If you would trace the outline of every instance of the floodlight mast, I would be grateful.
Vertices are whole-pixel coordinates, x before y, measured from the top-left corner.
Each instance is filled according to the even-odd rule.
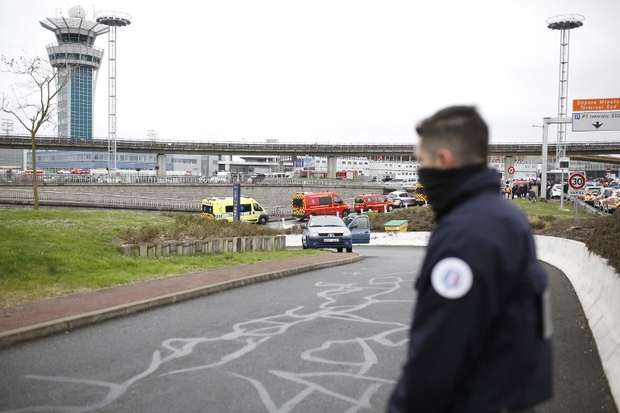
[[[581,27],[585,20],[584,16],[576,14],[568,14],[566,15],[560,15],[549,18],[546,22],[549,29],[560,31],[560,56],[559,79],[558,104],[558,118],[566,118],[567,114],[568,86],[569,50],[570,30]],[[562,157],[566,157],[566,123],[559,123],[557,131],[557,140],[556,165]]]
[[[108,102],[109,106],[108,135],[108,173],[109,177],[115,177],[117,167],[116,144],[116,28],[126,26],[131,24],[131,16],[123,13],[105,11],[107,12],[99,12],[95,13],[95,18],[98,23],[104,24],[110,27],[108,34],[109,38],[108,65],[108,73],[109,77],[108,88],[109,93]]]

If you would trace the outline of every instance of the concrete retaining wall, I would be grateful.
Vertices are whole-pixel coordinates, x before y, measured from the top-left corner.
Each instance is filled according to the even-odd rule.
[[[561,238],[542,236],[536,236],[537,252],[539,259],[552,265],[564,272],[572,284],[580,301],[596,343],[604,371],[617,407],[620,411],[620,277],[616,271],[608,265],[606,260],[595,254],[589,252],[584,243]]]
[[[39,202],[43,206],[101,208],[110,209],[135,209],[147,211],[174,211],[199,213],[202,199],[213,197],[229,197],[233,195],[232,184],[204,185],[189,184],[185,185],[163,185],[89,184],[45,185],[39,187]],[[381,186],[368,184],[338,186],[332,181],[327,181],[322,185],[298,184],[242,185],[241,195],[254,198],[264,207],[274,220],[279,216],[290,217],[292,212],[292,197],[295,192],[334,191],[353,208],[353,201],[355,196],[362,193],[387,193]],[[34,205],[32,188],[24,185],[0,185],[0,205]]]
[[[119,249],[120,253],[124,255],[130,255],[142,257],[160,257],[174,255],[187,255],[210,254],[230,252],[259,251],[272,251],[286,248],[286,236],[265,236],[243,237],[221,238],[209,240],[175,241],[169,241],[150,243],[122,245]]]

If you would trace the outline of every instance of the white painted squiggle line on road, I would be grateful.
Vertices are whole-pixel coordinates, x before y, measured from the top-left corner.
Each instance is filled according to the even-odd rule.
[[[346,368],[355,367],[360,368],[356,374],[345,372],[327,372],[298,373],[278,371],[271,371],[270,373],[286,380],[305,385],[304,389],[296,394],[280,407],[275,405],[265,384],[258,380],[240,375],[233,374],[250,382],[257,391],[260,398],[269,413],[289,413],[300,403],[312,394],[317,393],[350,403],[351,407],[346,411],[352,413],[365,409],[371,409],[371,399],[382,384],[395,384],[394,380],[366,376],[369,370],[379,362],[377,356],[368,343],[373,342],[390,347],[401,346],[408,342],[408,338],[395,342],[386,338],[391,334],[409,330],[409,324],[384,322],[370,319],[350,313],[364,309],[373,304],[397,301],[412,304],[411,300],[381,300],[376,298],[386,295],[399,289],[404,279],[397,277],[383,277],[370,279],[369,286],[383,285],[383,288],[371,287],[362,287],[356,284],[316,283],[320,287],[333,287],[319,294],[325,301],[319,308],[330,309],[329,313],[320,314],[315,312],[316,317],[335,319],[360,323],[369,323],[399,326],[365,338],[358,337],[347,340],[330,340],[315,348],[301,352],[301,359],[308,361]],[[367,380],[371,382],[364,391],[361,396],[357,398],[331,390],[322,385],[307,379],[319,379],[333,376],[355,380]],[[329,350],[333,346],[349,346],[354,344],[361,349],[361,360],[356,362],[345,360],[334,360],[319,356],[318,353]],[[377,292],[363,297],[362,304],[340,306],[334,297],[365,290],[377,290]]]
[[[287,413],[292,412],[294,408],[312,394],[316,393],[336,399],[351,404],[351,408],[346,412],[356,412],[362,409],[368,409],[372,408],[370,401],[372,396],[379,388],[383,384],[388,384],[393,385],[395,381],[381,378],[359,375],[343,373],[318,373],[296,374],[288,372],[276,371],[270,371],[271,374],[280,378],[306,386],[304,389],[288,400],[279,408],[275,404],[263,383],[254,379],[236,374],[232,374],[250,382],[256,389],[268,412],[273,413]],[[364,390],[359,398],[357,398],[338,392],[329,389],[308,379],[325,378],[332,378],[346,379],[358,381],[366,381],[370,382]]]
[[[389,329],[367,337],[353,337],[347,340],[330,340],[313,349],[301,351],[300,359],[326,366],[346,368],[357,367],[356,374],[345,371],[295,373],[279,371],[269,371],[281,379],[307,386],[278,408],[271,398],[264,384],[258,380],[235,373],[230,374],[251,383],[258,392],[259,397],[268,412],[273,413],[291,412],[300,403],[315,393],[352,404],[347,411],[351,413],[370,408],[372,397],[381,386],[395,381],[366,375],[379,361],[369,342],[388,347],[399,347],[408,342],[407,338],[393,342],[389,337],[408,330],[409,324],[369,319],[354,313],[375,305],[385,303],[400,303],[411,306],[412,300],[389,299],[389,295],[399,290],[404,282],[411,282],[410,273],[406,279],[395,275],[373,278],[365,285],[358,283],[340,284],[321,281],[314,286],[327,289],[316,295],[324,300],[317,310],[303,314],[304,306],[290,309],[281,314],[238,323],[232,326],[232,331],[215,338],[172,338],[162,342],[163,351],[157,350],[153,353],[150,365],[142,372],[121,383],[112,383],[80,378],[28,375],[28,379],[65,383],[74,383],[91,386],[107,387],[109,391],[103,399],[96,403],[83,406],[65,406],[41,405],[26,407],[5,412],[42,412],[59,411],[75,413],[90,412],[107,406],[124,395],[131,386],[161,370],[165,366],[177,360],[191,356],[199,349],[221,341],[231,345],[238,345],[239,339],[245,338],[244,345],[211,362],[183,369],[174,369],[167,372],[161,372],[155,377],[161,377],[182,374],[190,374],[196,371],[220,367],[246,356],[274,337],[284,334],[293,328],[320,319],[326,319],[383,326]],[[310,381],[330,377],[338,377],[349,380],[369,382],[360,397],[355,397],[332,390],[323,385]],[[334,360],[319,354],[334,346],[350,346],[360,357],[360,361]],[[337,299],[361,292],[371,292],[359,299],[357,303],[340,305]]]
[[[366,373],[374,364],[378,363],[378,358],[364,339],[357,338],[353,340],[348,340],[328,341],[318,348],[309,350],[302,352],[301,357],[303,360],[327,364],[346,366],[359,366],[360,370],[357,374],[362,375]],[[314,356],[314,353],[328,350],[333,346],[341,344],[349,344],[353,341],[357,342],[362,349],[363,362],[352,362],[335,360],[331,360],[321,357]]]

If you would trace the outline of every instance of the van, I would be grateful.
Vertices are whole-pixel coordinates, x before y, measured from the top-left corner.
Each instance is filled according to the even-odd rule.
[[[298,192],[293,195],[292,204],[292,217],[301,220],[309,218],[312,215],[336,215],[345,217],[350,213],[350,206],[345,202],[335,192]]]
[[[379,194],[362,194],[356,196],[354,200],[354,208],[355,212],[360,213],[364,211],[378,211],[376,212],[392,211],[394,208],[394,202],[390,199],[388,199],[385,195]]]
[[[418,206],[426,205],[428,201],[428,200],[424,187],[421,183],[417,183],[415,186],[414,193],[413,193],[415,200],[415,205]]]
[[[218,183],[223,183],[230,182],[232,181],[232,177],[230,172],[226,171],[219,171],[217,174],[216,178],[218,179],[214,180]]]
[[[201,205],[201,215],[207,218],[224,219],[230,222],[234,220],[233,197],[222,198],[212,197],[214,198],[203,199]],[[239,204],[239,213],[240,221],[250,223],[255,223],[263,225],[269,221],[269,216],[267,212],[255,199],[241,196]]]

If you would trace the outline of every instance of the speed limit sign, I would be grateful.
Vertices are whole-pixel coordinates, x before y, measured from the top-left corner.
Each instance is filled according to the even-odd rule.
[[[586,180],[585,173],[581,172],[572,172],[569,176],[569,182],[568,180],[569,188],[568,195],[576,195],[585,196],[585,189]]]

